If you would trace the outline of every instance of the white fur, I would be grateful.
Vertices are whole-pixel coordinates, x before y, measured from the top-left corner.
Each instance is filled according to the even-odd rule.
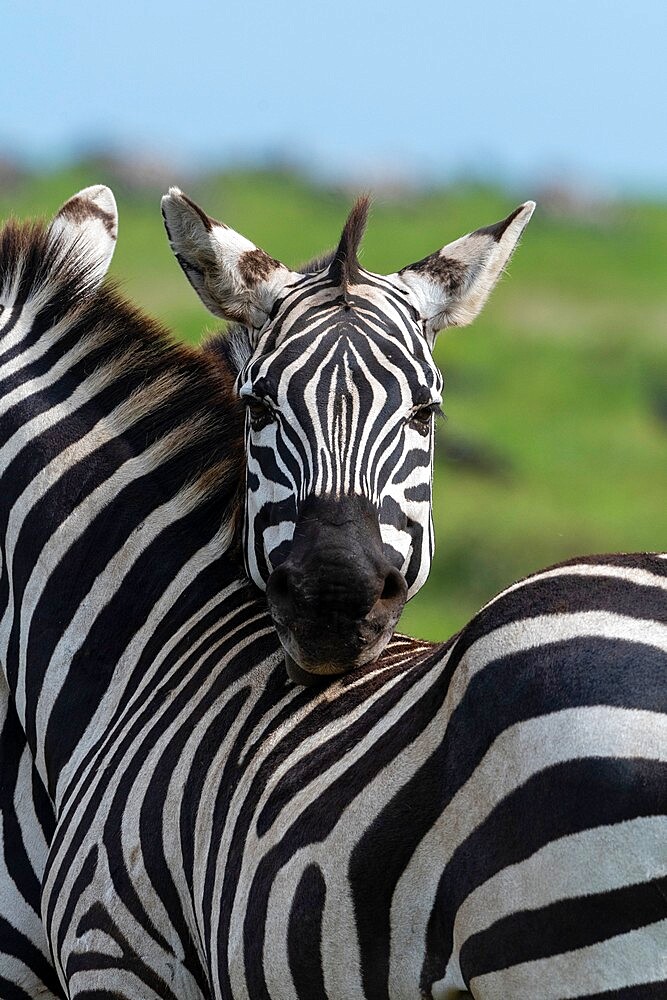
[[[89,270],[91,288],[96,287],[105,277],[115,249],[118,229],[118,218],[116,202],[112,191],[104,185],[94,185],[81,190],[64,204],[51,223],[50,230],[51,239],[58,240],[62,248],[63,258],[74,253]],[[91,211],[84,217],[87,202]],[[100,218],[99,211],[105,214],[106,220]],[[77,203],[77,212],[73,214],[74,203]]]
[[[268,275],[249,284],[244,280],[239,264],[242,255],[259,249],[254,243],[227,226],[205,216],[208,226],[203,219],[204,213],[195,209],[179,188],[173,186],[162,200],[162,209],[172,249],[181,262],[187,276],[205,306],[217,316],[241,322],[255,329],[263,326],[274,303],[285,287],[300,276],[279,263]]]
[[[439,258],[445,258],[464,266],[467,270],[466,279],[454,295],[448,296],[441,282],[427,272],[407,269],[390,276],[399,287],[407,287],[431,337],[444,327],[469,325],[481,310],[502,273],[535,209],[535,201],[526,201],[498,241],[482,230],[466,235],[447,245],[433,255],[434,262]]]

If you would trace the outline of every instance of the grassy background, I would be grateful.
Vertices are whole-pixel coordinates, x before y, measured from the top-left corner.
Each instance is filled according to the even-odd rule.
[[[400,629],[439,640],[459,628],[493,594],[519,576],[569,556],[591,552],[667,548],[667,298],[664,281],[667,256],[667,205],[644,202],[570,206],[553,198],[540,205],[509,271],[474,327],[442,333],[435,354],[444,373],[446,421],[439,425],[434,494],[437,551],[429,582],[405,610]],[[111,164],[83,164],[46,175],[20,178],[0,190],[0,217],[49,214],[76,189],[97,182],[108,182],[118,195],[121,237],[111,271],[131,298],[193,343],[216,322],[200,305],[170,254],[160,221],[157,183],[137,185],[118,177]],[[223,219],[285,262],[293,266],[335,244],[352,198],[348,192],[323,190],[288,172],[238,172],[204,178],[186,188],[211,214]],[[535,191],[521,191],[518,196],[477,186],[377,197],[361,258],[366,268],[390,272],[468,231],[498,220]]]

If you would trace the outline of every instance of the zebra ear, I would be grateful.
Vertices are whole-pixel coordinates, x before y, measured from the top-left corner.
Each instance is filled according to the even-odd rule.
[[[502,273],[524,230],[534,211],[535,203],[529,200],[500,222],[462,237],[423,259],[404,268],[393,277],[408,287],[412,293],[431,341],[440,329],[449,326],[462,326],[471,323],[481,310]]]
[[[81,268],[85,270],[88,283],[91,290],[100,284],[107,273],[116,245],[118,225],[117,207],[112,191],[104,185],[94,185],[80,191],[66,202],[55,216],[49,228],[49,240],[58,246],[58,259],[74,257]]]
[[[173,187],[162,199],[162,213],[171,247],[181,267],[205,306],[215,315],[259,329],[266,320],[274,303],[286,285],[300,277],[231,228],[209,217],[178,188]]]

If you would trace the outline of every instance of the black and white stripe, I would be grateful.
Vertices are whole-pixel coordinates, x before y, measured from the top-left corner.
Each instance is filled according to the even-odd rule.
[[[7,1000],[23,1000],[30,997],[62,997],[57,977],[51,963],[40,911],[41,885],[48,849],[55,826],[53,808],[36,769],[3,674],[0,679],[0,995]]]
[[[22,971],[3,941],[0,962],[8,999],[33,995],[35,978],[50,986],[34,916],[35,886],[43,877],[42,918],[63,992],[76,998],[261,998],[445,997],[465,985],[479,998],[660,997],[667,991],[666,820],[667,556],[603,556],[553,568],[509,588],[482,610],[456,638],[439,646],[395,636],[380,659],[315,690],[286,680],[281,648],[262,595],[249,586],[240,564],[244,420],[234,386],[233,344],[202,353],[179,347],[111,292],[98,289],[89,255],[109,252],[103,232],[82,246],[76,233],[14,229],[0,235],[3,312],[0,319],[0,521],[2,544],[0,659],[8,681],[9,750],[18,762],[2,773],[3,858],[0,918],[23,931]],[[56,266],[68,241],[67,267]],[[95,205],[101,193],[79,195]],[[76,224],[88,224],[83,204]]]
[[[334,683],[318,696],[286,687],[269,620],[237,594],[221,602],[213,634],[237,637],[202,655],[185,631],[182,653],[146,702],[126,714],[103,755],[92,761],[60,817],[45,887],[49,936],[63,935],[72,991],[97,982],[89,970],[113,950],[113,983],[121,996],[133,997],[138,975],[147,996],[352,997],[434,995],[465,984],[479,997],[579,997],[641,985],[644,995],[657,998],[665,988],[665,809],[667,726],[664,701],[666,560],[645,556],[638,584],[634,564],[610,578],[606,560],[596,570],[566,567],[558,578],[531,580],[482,612],[447,650],[398,641],[376,666]],[[262,639],[248,643],[246,614],[254,612]],[[100,908],[99,896],[116,870],[110,906]],[[246,666],[248,648],[259,662]]]

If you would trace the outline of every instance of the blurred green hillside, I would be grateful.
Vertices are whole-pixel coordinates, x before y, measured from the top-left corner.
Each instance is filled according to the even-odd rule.
[[[520,191],[516,197],[483,186],[462,186],[420,193],[393,191],[377,195],[361,259],[368,269],[389,273],[468,231],[503,218],[519,201],[537,196],[539,207],[505,278],[474,327],[441,333],[435,354],[445,376],[445,420],[439,426],[434,498],[437,554],[428,584],[406,610],[400,628],[436,640],[456,630],[486,601],[514,579],[553,562],[583,553],[667,548],[667,203],[586,203],[558,192]],[[189,287],[169,251],[160,220],[158,183],[135,184],[101,161],[42,176],[17,177],[0,186],[0,216],[50,214],[76,189],[97,182],[110,183],[119,198],[120,238],[112,272],[132,299],[170,325],[180,336],[195,342],[216,325]],[[172,177],[205,208],[293,266],[335,244],[353,195],[320,188],[288,172],[238,172],[188,182],[183,177]]]

